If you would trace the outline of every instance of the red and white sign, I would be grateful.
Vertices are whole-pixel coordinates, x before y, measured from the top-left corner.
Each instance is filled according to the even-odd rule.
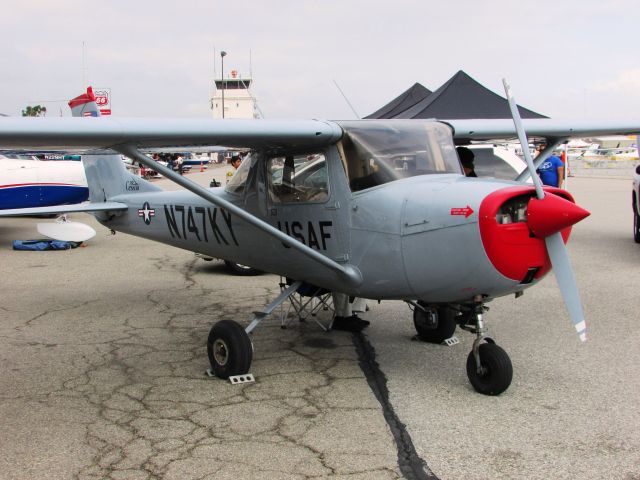
[[[93,90],[95,97],[95,101],[99,109],[102,116],[111,115],[111,92],[110,88],[94,88]]]
[[[472,214],[474,213],[473,209],[468,205],[466,207],[462,208],[451,208],[450,215],[455,216],[463,216],[467,218]]]

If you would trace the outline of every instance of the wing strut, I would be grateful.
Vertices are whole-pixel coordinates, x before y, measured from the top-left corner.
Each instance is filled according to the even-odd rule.
[[[242,219],[248,223],[261,230],[313,260],[339,274],[355,287],[362,283],[362,277],[360,271],[352,265],[346,264],[342,265],[313,249],[287,235],[271,225],[217,195],[169,169],[143,154],[133,146],[125,144],[112,147],[117,151],[131,158],[160,173],[167,178],[204,199],[224,209]]]

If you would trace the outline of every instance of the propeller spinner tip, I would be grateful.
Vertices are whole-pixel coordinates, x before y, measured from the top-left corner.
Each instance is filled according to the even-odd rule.
[[[587,217],[590,213],[576,204],[557,195],[552,194],[548,194],[542,199],[533,198],[529,201],[528,208],[528,223],[531,230],[537,237],[544,238],[575,224]]]

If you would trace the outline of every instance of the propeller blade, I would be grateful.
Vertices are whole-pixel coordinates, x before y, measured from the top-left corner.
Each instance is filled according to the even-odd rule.
[[[546,246],[559,287],[571,320],[582,341],[586,341],[586,324],[577,286],[566,248],[560,232],[545,237]]]
[[[524,130],[516,102],[511,92],[511,89],[506,79],[503,78],[503,84],[511,112],[515,127],[527,166],[530,175],[534,184],[537,198],[541,200],[546,196],[542,188],[542,184],[536,172],[529,149],[527,136]]]
[[[586,341],[586,324],[575,279],[564,242],[559,230],[573,224],[585,217],[589,213],[576,206],[566,208],[562,215],[549,219],[544,218],[548,210],[557,210],[563,203],[545,196],[540,179],[536,173],[528,146],[528,141],[524,130],[516,103],[506,79],[502,80],[514,123],[529,172],[535,187],[537,199],[546,201],[529,205],[540,213],[531,218],[532,226],[537,228],[537,234],[544,237],[547,250],[563,298],[572,322],[582,341]]]

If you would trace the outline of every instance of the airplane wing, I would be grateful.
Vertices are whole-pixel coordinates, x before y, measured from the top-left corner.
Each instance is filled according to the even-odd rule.
[[[322,146],[332,144],[341,138],[342,130],[335,122],[315,120],[234,120],[194,119],[90,118],[16,118],[0,118],[0,148],[15,150],[70,150],[106,149],[125,144],[141,148],[185,146],[222,146],[245,148],[265,147],[269,148],[305,146]]]
[[[81,212],[121,211],[129,209],[126,204],[117,202],[102,202],[100,203],[88,203],[65,205],[61,205],[46,207],[39,207],[15,209],[4,209],[0,210],[0,217],[11,216],[21,216],[38,215],[59,214]]]
[[[340,264],[287,235],[259,218],[155,162],[140,152],[140,148],[172,146],[220,145],[244,148],[287,148],[331,145],[342,137],[343,132],[338,123],[318,120],[271,120],[153,119],[89,118],[0,118],[0,148],[49,150],[75,148],[82,149],[111,148],[157,170],[161,174],[206,200],[230,212],[341,275],[348,281],[357,285],[363,281],[359,271],[350,265]],[[564,138],[590,135],[640,132],[640,122],[567,122],[542,119],[522,122],[531,135],[552,138]],[[509,120],[453,120],[448,123],[453,127],[456,141],[463,139],[477,140],[516,137],[515,125]],[[397,120],[397,122],[417,122],[417,120]],[[361,120],[366,123],[378,120]]]
[[[588,137],[602,135],[626,135],[640,133],[640,120],[612,121],[557,120],[551,119],[523,119],[522,124],[529,137],[543,137],[549,139],[560,139],[576,137]],[[449,124],[454,130],[454,137],[457,144],[477,140],[509,139],[517,136],[513,121],[509,119],[476,119],[474,120],[446,120],[445,123]]]
[[[39,151],[107,149],[126,144],[141,148],[152,148],[190,146],[220,146],[244,148],[270,147],[323,146],[336,142],[342,135],[342,130],[338,124],[332,121],[310,120],[249,120],[108,118],[25,118],[1,117],[0,122],[0,149]],[[601,135],[623,135],[640,133],[640,120],[607,121],[556,120],[552,119],[525,119],[522,124],[530,137],[558,138],[585,137]],[[472,141],[516,138],[516,132],[511,119],[476,119],[472,120],[444,120],[453,128],[456,144]],[[400,122],[415,120],[396,120]],[[362,120],[370,122],[377,120]]]

